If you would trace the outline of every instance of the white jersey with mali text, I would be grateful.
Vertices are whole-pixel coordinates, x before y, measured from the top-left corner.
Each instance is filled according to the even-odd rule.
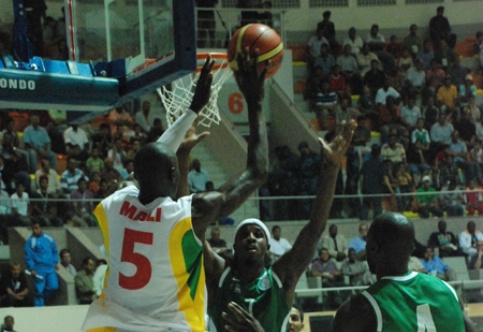
[[[203,265],[202,244],[193,232],[191,220],[191,206],[192,196],[181,197],[177,202],[168,197],[159,198],[146,205],[141,204],[138,199],[139,191],[136,187],[130,186],[116,192],[102,201],[96,208],[94,212],[103,235],[109,263],[102,295],[90,307],[82,330],[101,331],[205,331],[205,303],[204,296],[205,274]]]

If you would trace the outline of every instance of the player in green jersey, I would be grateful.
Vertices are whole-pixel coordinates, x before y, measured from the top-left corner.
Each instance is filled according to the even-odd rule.
[[[407,264],[413,249],[415,233],[413,224],[403,215],[396,213],[384,213],[375,219],[369,230],[366,247],[367,259],[371,272],[376,274],[378,281],[367,290],[344,303],[337,312],[333,325],[334,331],[343,332],[376,332],[422,331],[455,332],[474,331],[473,325],[462,309],[463,309],[453,288],[438,278],[414,272],[408,272]]]
[[[269,252],[269,244],[270,234],[266,226],[260,221],[256,219],[248,219],[239,224],[235,233],[233,262],[229,263],[219,256],[207,246],[205,250],[205,265],[208,294],[208,311],[216,327],[218,332],[226,331],[224,321],[221,317],[221,312],[227,312],[227,305],[232,301],[236,302],[258,320],[266,332],[285,331],[289,319],[288,315],[293,302],[295,288],[300,276],[304,272],[311,260],[326,224],[330,210],[341,161],[350,143],[355,127],[355,122],[341,124],[336,136],[329,144],[320,138],[321,148],[324,159],[318,193],[313,205],[309,222],[303,227],[294,244],[292,249],[283,255],[270,267],[265,267],[265,260]]]

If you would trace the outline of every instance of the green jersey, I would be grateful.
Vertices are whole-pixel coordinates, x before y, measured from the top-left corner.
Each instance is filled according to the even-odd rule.
[[[289,316],[290,306],[286,304],[284,288],[280,280],[270,267],[263,272],[258,278],[250,282],[245,282],[238,279],[231,268],[227,268],[223,273],[219,282],[215,302],[209,313],[216,327],[218,332],[226,331],[224,328],[225,320],[220,316],[223,311],[227,312],[227,306],[229,302],[234,301],[240,305],[254,316],[260,323],[267,332],[285,332]]]
[[[453,288],[440,279],[415,272],[411,272],[405,275],[393,277],[384,277],[362,294],[368,301],[374,310],[377,323],[377,332],[405,331],[432,332],[465,332],[463,315],[458,298]]]

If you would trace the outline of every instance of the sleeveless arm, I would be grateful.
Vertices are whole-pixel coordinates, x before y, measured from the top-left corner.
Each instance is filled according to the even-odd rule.
[[[360,294],[344,302],[337,311],[333,324],[333,331],[344,332],[355,332],[376,331],[376,322],[374,313],[367,300],[364,299]]]
[[[327,223],[332,203],[341,161],[345,154],[351,142],[355,127],[355,123],[351,122],[340,125],[340,130],[332,142],[328,144],[323,140],[320,141],[325,159],[325,164],[321,173],[318,192],[316,197],[313,203],[309,221],[303,228],[299,234],[291,250],[286,253],[278,260],[273,264],[273,270],[283,283],[287,298],[287,303],[291,305],[293,298],[296,285],[300,276],[307,267],[312,259],[318,243]],[[285,268],[290,265],[290,269]]]
[[[248,141],[248,152],[246,162],[246,168],[237,180],[224,184],[218,191],[218,195],[209,195],[213,193],[196,194],[193,198],[193,226],[197,234],[204,232],[208,224],[223,217],[228,216],[240,206],[258,188],[267,181],[268,173],[268,146],[266,124],[262,110],[263,90],[266,70],[260,74],[255,61],[250,62],[249,58],[246,54],[245,58],[238,59],[240,69],[235,75],[238,86],[243,93],[248,107],[248,118],[250,133]]]

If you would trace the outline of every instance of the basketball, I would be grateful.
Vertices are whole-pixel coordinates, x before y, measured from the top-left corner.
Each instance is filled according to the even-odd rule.
[[[255,56],[255,50],[258,50],[259,56],[258,54],[259,71],[263,70],[270,59],[271,65],[266,74],[266,78],[272,77],[279,69],[282,63],[283,55],[283,43],[278,33],[270,27],[263,24],[255,23],[246,25],[236,31],[230,40],[227,51],[229,64],[232,69],[235,73],[238,69],[238,65],[237,58],[239,53],[243,50],[247,48],[249,49],[249,54]]]

